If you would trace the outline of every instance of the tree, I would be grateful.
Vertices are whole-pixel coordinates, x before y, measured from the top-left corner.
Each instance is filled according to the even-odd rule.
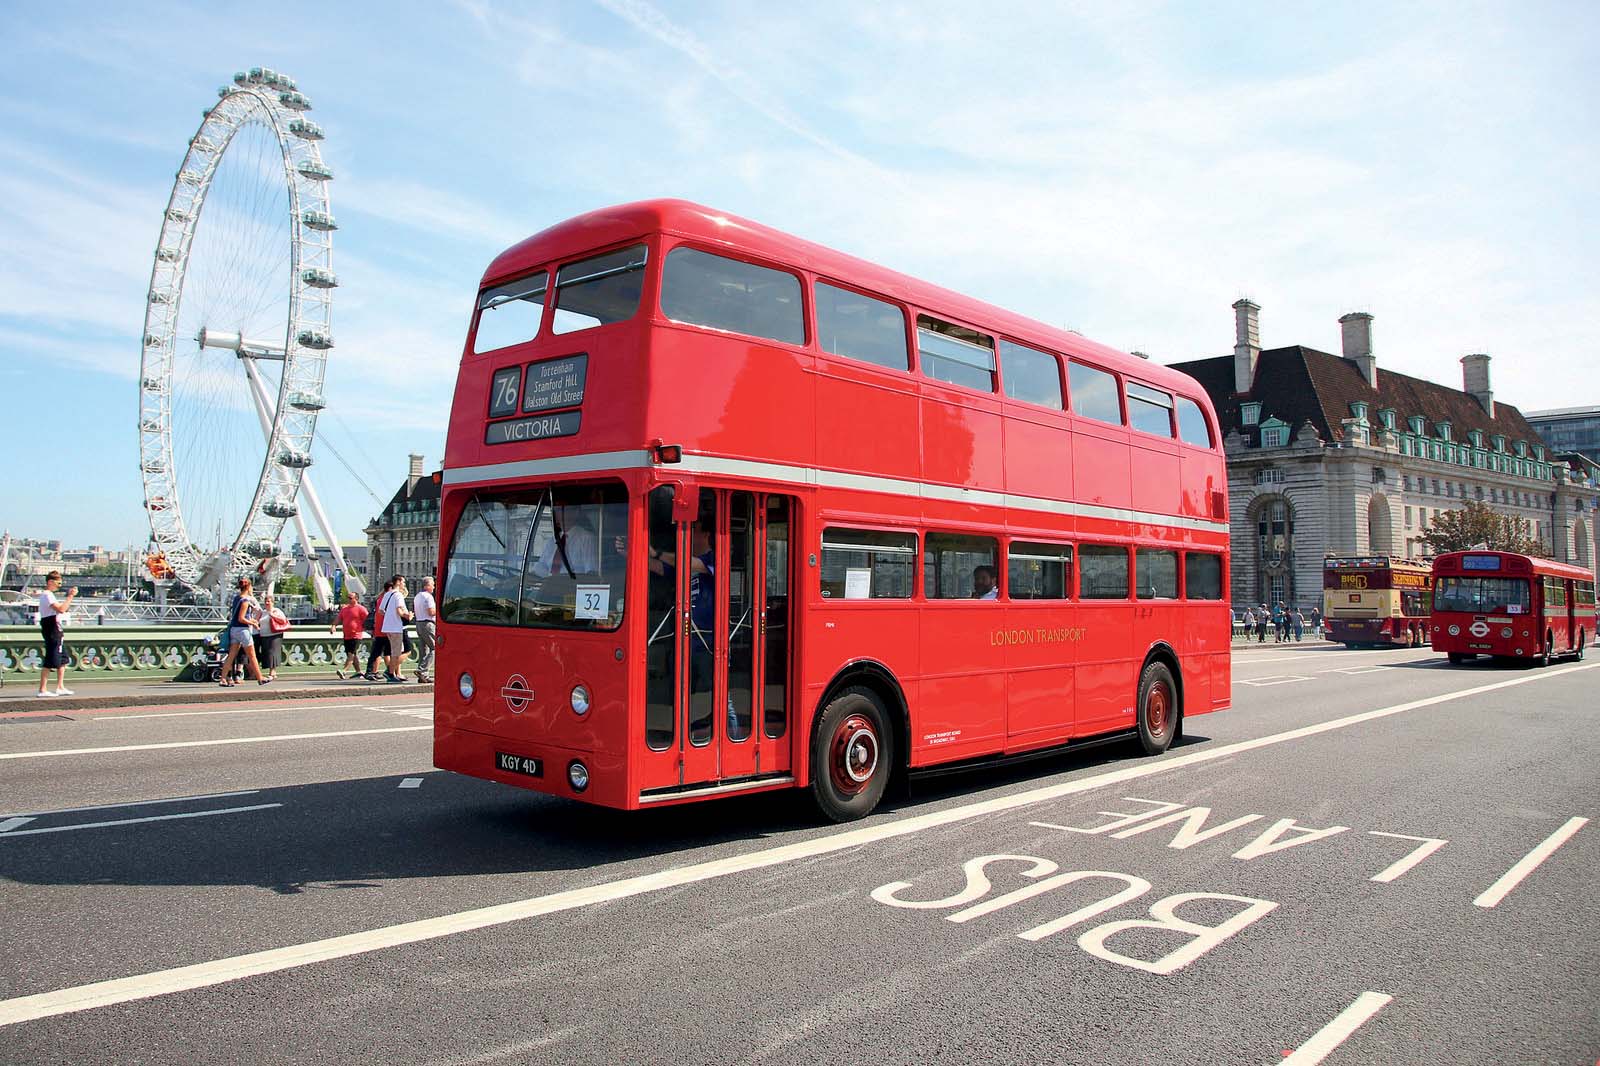
[[[312,593],[311,582],[307,579],[291,574],[284,574],[278,578],[275,587],[275,594],[289,596],[297,595],[306,597]]]
[[[1468,500],[1459,510],[1436,513],[1428,530],[1421,537],[1434,554],[1478,548],[1544,557],[1547,553],[1541,543],[1533,534],[1531,525],[1527,519],[1500,514],[1487,504]]]

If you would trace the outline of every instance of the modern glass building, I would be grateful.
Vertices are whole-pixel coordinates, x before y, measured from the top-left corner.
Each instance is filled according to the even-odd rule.
[[[1525,415],[1528,422],[1547,444],[1552,453],[1579,453],[1594,462],[1600,463],[1600,405],[1532,412]]]

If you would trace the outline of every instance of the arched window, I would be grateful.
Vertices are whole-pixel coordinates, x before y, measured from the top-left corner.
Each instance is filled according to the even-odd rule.
[[[1286,497],[1274,495],[1261,499],[1254,508],[1257,533],[1257,599],[1271,606],[1281,602],[1292,603],[1295,595],[1293,576],[1293,550],[1294,514],[1292,505]]]
[[[1587,524],[1582,518],[1576,518],[1573,524],[1573,531],[1576,564],[1587,568],[1592,567],[1592,560],[1590,534]]]
[[[1388,555],[1393,554],[1392,516],[1387,498],[1381,495],[1374,495],[1369,499],[1368,516],[1368,543],[1370,552],[1377,555]]]

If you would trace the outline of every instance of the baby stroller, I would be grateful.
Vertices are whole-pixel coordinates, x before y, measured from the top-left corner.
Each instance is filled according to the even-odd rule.
[[[201,645],[201,658],[193,664],[190,674],[190,680],[201,682],[207,681],[216,682],[222,680],[222,666],[226,659],[228,631],[224,629],[218,633],[205,637]],[[234,680],[241,680],[243,676],[243,656],[236,657],[232,671]]]

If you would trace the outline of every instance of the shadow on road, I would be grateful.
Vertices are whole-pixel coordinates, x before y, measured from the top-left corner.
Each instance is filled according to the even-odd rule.
[[[653,856],[698,851],[733,842],[829,833],[805,792],[770,793],[683,806],[630,812],[613,811],[443,772],[431,772],[418,788],[399,789],[400,777],[389,776],[264,789],[248,795],[40,816],[24,827],[28,831],[273,804],[269,809],[62,831],[0,834],[0,878],[32,885],[257,886],[287,895],[309,892],[374,890],[393,880],[535,873],[599,868]],[[949,801],[1139,758],[1136,745],[1123,742],[1002,767],[976,769],[911,784],[910,793],[887,796],[875,819]],[[1205,743],[1205,737],[1184,736],[1179,747]]]

